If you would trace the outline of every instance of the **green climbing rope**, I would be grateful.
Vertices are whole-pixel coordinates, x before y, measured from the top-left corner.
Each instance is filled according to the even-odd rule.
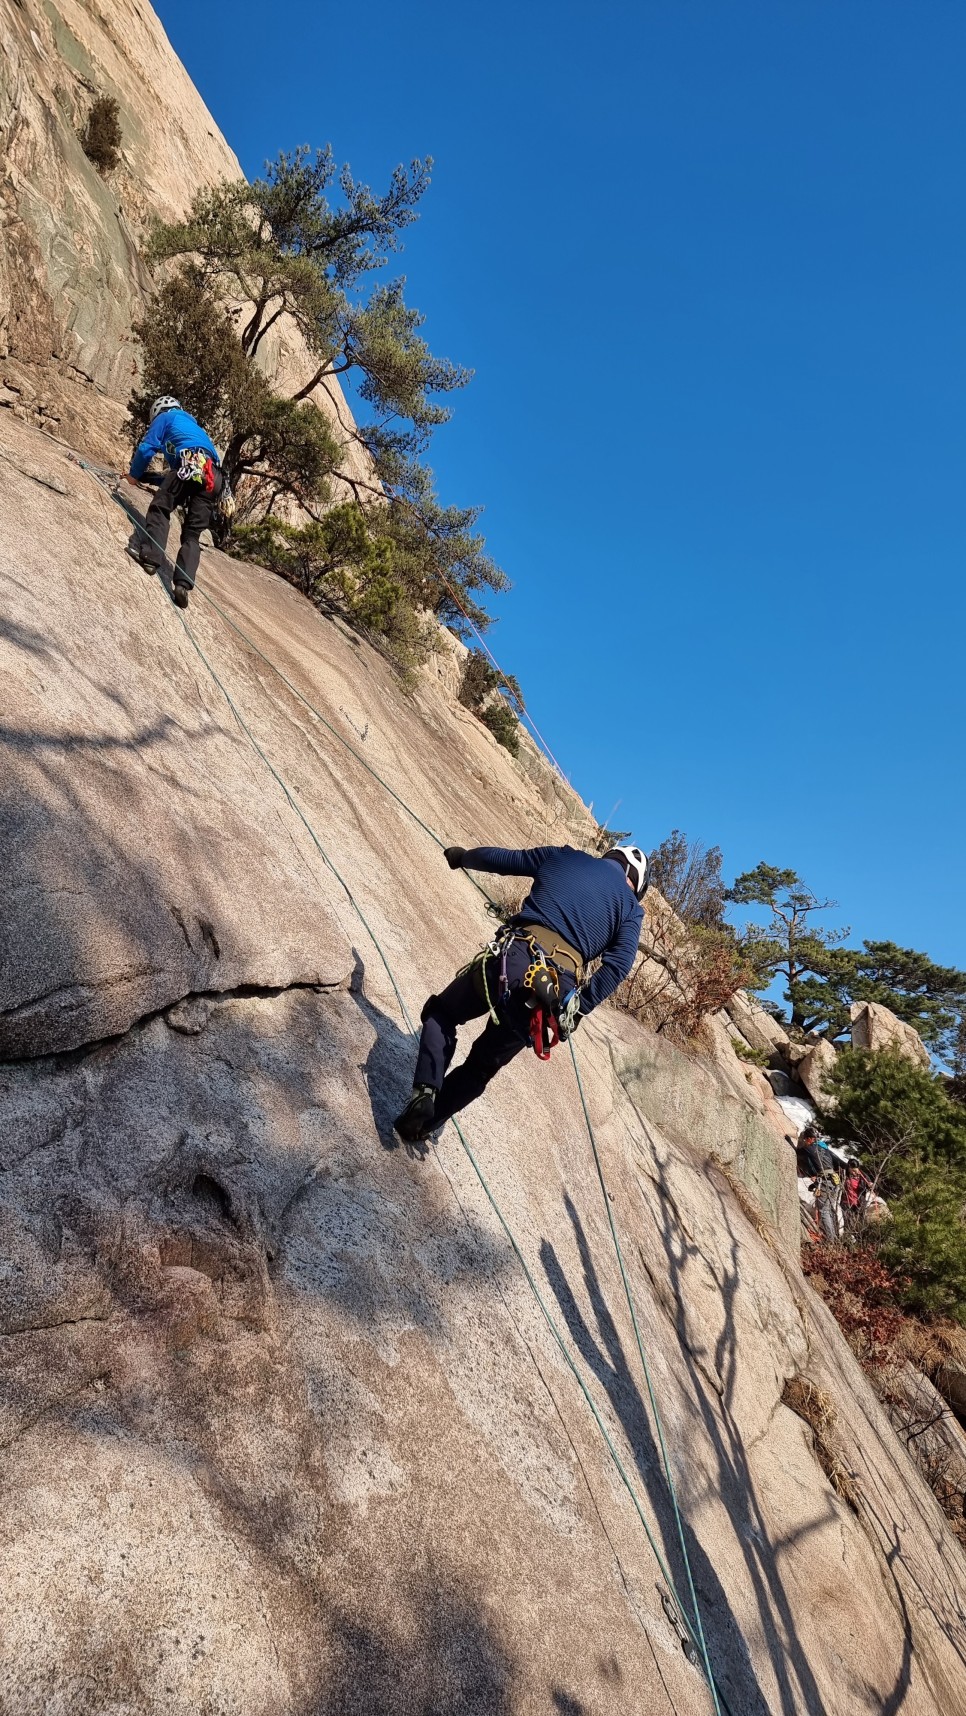
[[[627,1491],[674,1604],[683,1632],[699,1657],[717,1716],[722,1716],[722,1705],[710,1662],[664,1432],[591,1120],[571,1038],[570,1050],[587,1129],[654,1417],[694,1612],[694,1625],[684,1606],[629,1475],[599,1409],[566,1344],[517,1241],[457,1120],[452,1126],[514,1254],[566,1366],[574,1378],[589,1407],[618,1474]],[[353,893],[329,855],[295,797],[257,739],[178,608],[175,613],[191,645],[231,710],[232,715],[306,830],[323,861],[340,885],[379,955],[410,1034],[418,1034],[383,947]],[[410,816],[442,850],[444,842],[310,702],[211,597],[201,592],[210,605]],[[165,548],[111,490],[112,497],[139,531],[165,554]],[[75,456],[75,461],[107,487],[103,474]]]
[[[598,1148],[571,1035],[568,1041],[581,1104],[632,1324],[655,1423],[683,1561],[685,1566],[694,1614],[694,1629],[703,1661],[705,1673],[718,1716],[720,1712],[717,1690],[711,1668],[684,1531],[663,1425],[641,1334],[634,1301]]]

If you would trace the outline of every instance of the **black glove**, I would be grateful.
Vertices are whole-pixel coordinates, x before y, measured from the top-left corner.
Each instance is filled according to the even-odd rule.
[[[452,846],[445,849],[443,854],[446,861],[451,869],[458,869],[463,867],[464,861],[467,855],[467,849],[459,846]]]

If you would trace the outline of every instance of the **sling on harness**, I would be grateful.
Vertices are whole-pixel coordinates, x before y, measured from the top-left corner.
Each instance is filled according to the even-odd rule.
[[[212,494],[215,486],[214,462],[205,448],[183,450],[177,472],[179,480],[197,485],[207,494]]]
[[[529,1040],[537,1057],[545,1061],[550,1058],[550,1051],[560,1040],[559,1015],[564,999],[561,995],[561,973],[557,965],[548,959],[543,948],[530,931],[508,925],[478,956],[483,990],[491,1017],[495,1023],[501,1022],[500,1007],[505,1008],[511,993],[507,972],[507,952],[515,941],[525,942],[532,960],[522,979],[523,1002],[529,1017]],[[487,965],[491,957],[499,961],[499,976],[496,1003],[491,995],[487,975]]]
[[[546,963],[538,943],[531,943],[531,954],[535,949],[541,956],[539,962],[536,958],[524,975],[523,986],[525,991],[524,1002],[530,1013],[530,1036],[535,1054],[542,1060],[549,1060],[551,1048],[561,1040],[557,1015],[560,1002],[558,970]]]

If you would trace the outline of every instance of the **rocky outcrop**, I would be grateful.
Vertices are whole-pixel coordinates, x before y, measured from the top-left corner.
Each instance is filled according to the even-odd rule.
[[[131,446],[123,425],[140,358],[131,331],[149,299],[151,283],[139,256],[149,219],[179,219],[198,191],[241,175],[238,162],[193,86],[149,4],[128,0],[0,0],[0,149],[4,164],[0,193],[0,405],[112,466],[127,458]],[[121,162],[104,178],[79,143],[92,101],[104,94],[120,104]],[[312,373],[302,340],[283,318],[264,341],[258,361],[280,389],[304,384]],[[353,441],[353,419],[334,377],[312,395],[343,441],[346,467],[355,477],[371,478],[371,468]]]
[[[771,1056],[782,1054],[788,1042],[787,1033],[777,1019],[769,1013],[746,991],[739,989],[726,1005],[725,1012],[744,1042],[753,1050]]]
[[[199,583],[287,677],[287,687],[198,594],[185,618],[123,553],[124,523],[110,498],[8,413],[0,422],[0,661],[6,690],[0,861],[8,881],[3,968],[6,1047],[0,1070],[0,1461],[5,1501],[0,1527],[0,1706],[12,1716],[47,1710],[330,1716],[705,1711],[711,1701],[662,1599],[663,1578],[594,1420],[454,1130],[420,1162],[394,1149],[390,1123],[412,1075],[410,1016],[492,930],[482,901],[398,800],[447,841],[525,842],[546,803],[532,778],[429,682],[407,698],[382,659],[267,573],[205,553]],[[721,1081],[605,1007],[581,1026],[576,1056],[659,1400],[712,1662],[728,1709],[743,1716],[965,1713],[966,1569],[956,1542],[825,1309],[800,1276],[788,1223],[790,1154]],[[687,1586],[652,1418],[571,1065],[559,1052],[547,1068],[523,1054],[467,1116],[467,1137],[574,1365],[590,1392],[676,1585]],[[828,1400],[835,1446],[789,1402]]]
[[[134,0],[89,4],[66,0],[47,6],[27,0],[0,0],[0,144],[4,160],[0,238],[0,384],[18,410],[100,457],[115,457],[137,364],[130,328],[143,307],[149,282],[137,255],[148,216],[172,219],[184,211],[196,189],[240,174],[239,166],[172,50],[153,11]],[[120,164],[105,180],[85,155],[78,137],[97,95],[112,95],[119,102],[123,137]]]
[[[808,1046],[806,1054],[796,1065],[796,1075],[816,1106],[827,1109],[835,1105],[826,1087],[826,1080],[836,1061],[836,1052],[832,1044],[823,1038]]]
[[[929,1054],[916,1030],[900,1019],[886,1006],[875,1003],[853,1003],[851,1010],[851,1040],[853,1048],[877,1052],[888,1051],[909,1059],[927,1070],[931,1064]]]

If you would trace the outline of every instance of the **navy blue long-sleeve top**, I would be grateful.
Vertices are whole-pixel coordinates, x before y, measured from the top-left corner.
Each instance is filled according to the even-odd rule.
[[[482,847],[467,851],[461,867],[500,875],[533,877],[535,884],[518,914],[518,921],[546,925],[580,953],[585,962],[600,957],[603,963],[581,991],[581,1012],[586,1014],[608,997],[631,971],[638,948],[644,913],[627,881],[623,867],[615,860],[594,857],[568,846],[545,846],[524,851]]]

